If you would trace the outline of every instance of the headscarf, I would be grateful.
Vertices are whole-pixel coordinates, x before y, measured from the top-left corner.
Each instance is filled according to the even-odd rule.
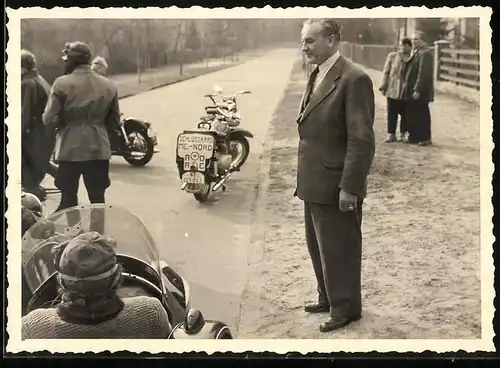
[[[96,232],[92,231],[83,233],[68,241],[61,244],[54,249],[54,261],[60,284],[63,290],[63,302],[58,305],[58,314],[64,319],[74,323],[99,323],[115,316],[123,309],[123,303],[115,292],[121,281],[121,266],[117,263],[116,244],[113,240]]]
[[[105,58],[100,56],[98,56],[92,61],[91,68],[91,69],[100,74],[104,76],[108,75],[107,74],[108,65]]]
[[[29,71],[36,69],[36,59],[34,55],[29,51],[24,49],[22,50],[21,51],[21,68],[25,68]]]

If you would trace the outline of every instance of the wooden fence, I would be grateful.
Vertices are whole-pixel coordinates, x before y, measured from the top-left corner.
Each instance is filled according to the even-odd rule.
[[[436,44],[436,51],[438,54],[435,60],[435,77],[436,81],[443,81],[450,82],[457,85],[474,89],[479,91],[480,81],[480,67],[479,50],[467,49],[460,49],[442,48]]]

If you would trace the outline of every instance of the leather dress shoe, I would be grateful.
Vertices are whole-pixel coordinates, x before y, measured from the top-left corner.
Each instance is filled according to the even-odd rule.
[[[311,313],[322,313],[329,312],[330,309],[328,305],[327,304],[317,303],[307,303],[304,308],[306,312]]]
[[[346,326],[353,322],[357,321],[361,319],[361,314],[348,318],[331,317],[325,322],[320,325],[319,330],[322,332],[330,332]]]

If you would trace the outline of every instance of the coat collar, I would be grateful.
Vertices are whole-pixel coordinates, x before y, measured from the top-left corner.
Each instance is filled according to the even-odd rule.
[[[39,74],[37,69],[33,69],[28,71],[20,77],[23,79],[27,79],[34,78],[38,77]]]
[[[302,107],[302,102],[301,105],[301,110],[297,119],[297,123],[301,123],[327,96],[334,91],[337,85],[336,82],[340,76],[342,71],[345,64],[345,58],[341,55],[338,59],[336,63],[332,66],[325,76],[321,83],[312,95],[310,99],[308,104],[304,110]]]
[[[79,65],[74,68],[72,72],[73,73],[87,73],[91,71],[90,66],[91,65]]]

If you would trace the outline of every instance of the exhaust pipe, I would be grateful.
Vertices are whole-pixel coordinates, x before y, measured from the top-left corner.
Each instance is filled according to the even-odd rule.
[[[230,176],[231,176],[232,172],[228,172],[221,180],[214,185],[213,190],[213,191],[217,191],[227,180]]]
[[[181,190],[185,190],[186,186],[187,188],[188,182],[187,184],[186,182],[182,184],[181,189]]]
[[[237,170],[237,168],[232,166],[227,170],[227,171],[225,175],[222,177],[220,181],[215,184],[213,188],[213,191],[217,191],[227,180],[232,174],[233,172]]]

